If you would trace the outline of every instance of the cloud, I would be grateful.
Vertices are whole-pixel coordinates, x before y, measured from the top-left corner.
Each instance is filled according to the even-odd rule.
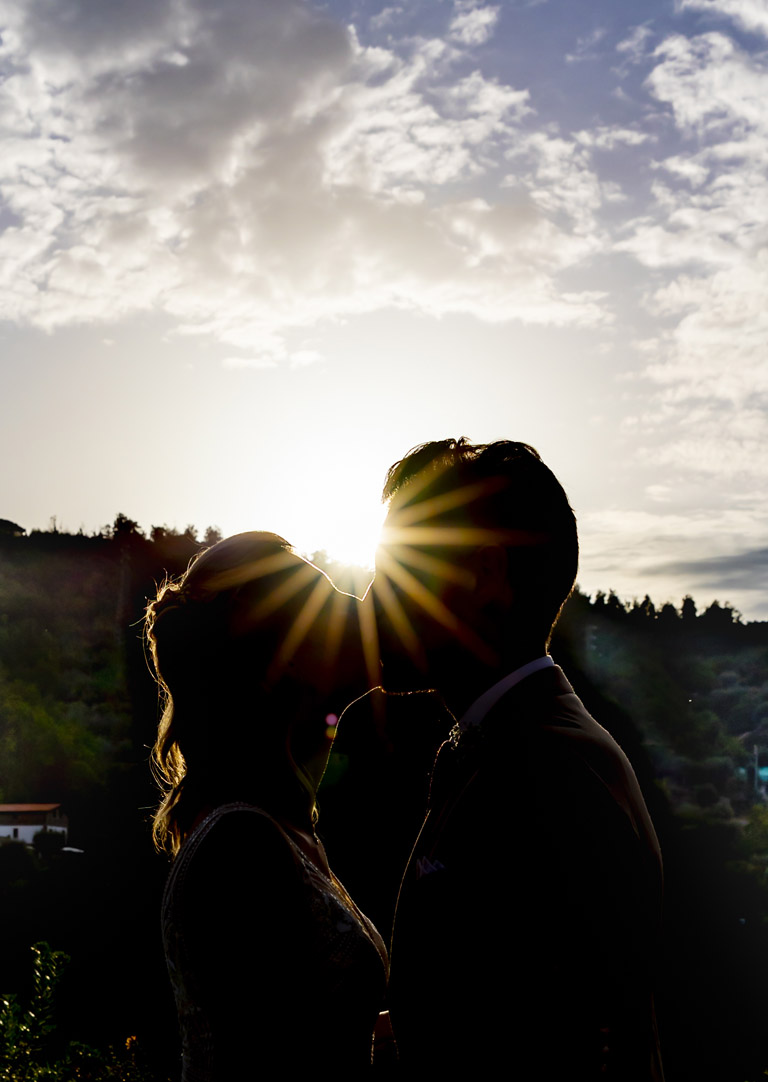
[[[633,142],[632,137],[623,139],[617,130],[601,128],[592,133],[581,131],[572,140],[543,130],[520,136],[505,156],[518,166],[516,172],[505,177],[504,184],[511,187],[522,184],[535,205],[549,216],[568,224],[573,230],[572,243],[577,243],[577,237],[587,253],[594,253],[606,247],[606,239],[598,226],[597,213],[604,204],[617,196],[615,187],[602,182],[594,168],[591,155],[592,148],[608,148],[621,142]]]
[[[650,348],[654,356],[643,373],[656,389],[655,408],[643,419],[653,442],[641,453],[647,462],[676,467],[695,474],[764,482],[768,474],[768,413],[768,367],[765,362],[768,320],[765,303],[768,287],[768,117],[763,102],[768,99],[768,66],[764,55],[747,53],[721,33],[708,33],[690,39],[676,34],[658,46],[646,85],[652,96],[670,110],[669,117],[684,141],[681,151],[653,163],[657,175],[651,186],[652,199],[642,218],[626,224],[626,235],[615,243],[615,250],[627,252],[662,278],[646,297],[646,307],[661,330]]]
[[[654,168],[663,169],[677,177],[683,178],[694,187],[700,187],[708,177],[710,168],[702,161],[698,161],[695,156],[674,155],[654,164]]]
[[[679,127],[692,134],[716,134],[733,127],[734,122],[744,122],[764,132],[768,123],[763,105],[768,76],[762,59],[758,56],[747,54],[725,35],[718,33],[709,33],[691,39],[678,35],[671,36],[658,46],[653,55],[659,60],[648,78],[647,83],[653,95],[670,106]]]
[[[602,150],[612,150],[617,147],[624,146],[634,147],[645,143],[653,138],[649,133],[621,127],[604,125],[591,130],[582,130],[575,133],[575,139],[583,146],[596,148]]]
[[[595,51],[595,47],[606,37],[606,28],[598,27],[588,33],[580,36],[577,40],[576,48],[574,52],[565,54],[565,59],[567,63],[575,63],[585,61],[589,61],[597,59],[599,54]]]
[[[749,591],[759,589],[768,592],[768,548],[756,548],[721,556],[674,561],[645,569],[645,573],[679,575],[693,578],[700,582],[702,587],[719,590],[736,588]]]
[[[399,16],[403,13],[404,9],[402,5],[389,6],[384,8],[369,20],[369,24],[372,29],[380,29],[396,21]]]
[[[499,7],[482,6],[459,12],[450,23],[449,30],[449,38],[467,45],[482,45],[491,37],[499,15]]]
[[[493,176],[531,112],[528,92],[467,68],[466,50],[492,31],[499,8],[461,8],[446,25],[444,38],[407,39],[386,49],[362,45],[354,31],[300,0],[255,5],[242,0],[144,0],[125,6],[78,0],[57,7],[38,0],[3,0],[0,101],[4,146],[0,177],[3,231],[0,235],[0,317],[49,329],[69,323],[114,320],[135,312],[161,311],[175,318],[181,332],[213,335],[250,356],[287,360],[286,332],[390,306],[439,316],[456,311],[487,320],[595,324],[606,318],[596,291],[560,290],[558,275],[591,255],[595,248],[576,227],[562,195],[548,196],[542,184],[558,152],[547,142],[529,144],[531,192],[519,176],[516,190],[493,201],[469,199],[461,186]],[[597,205],[587,167],[581,160],[562,169],[561,186]]]
[[[616,45],[617,52],[621,52],[628,61],[636,63],[644,59],[646,52],[646,47],[653,34],[652,28],[645,23],[633,28],[629,34]]]
[[[680,9],[704,12],[711,15],[721,15],[732,19],[744,30],[768,36],[768,8],[764,0],[678,0]]]
[[[639,458],[649,460],[658,465],[667,465],[726,481],[758,480],[761,476],[764,484],[768,480],[768,468],[765,463],[766,429],[762,419],[754,413],[752,420],[760,423],[760,430],[757,436],[745,436],[739,432],[728,431],[728,422],[721,411],[713,411],[704,423],[694,423],[695,414],[677,422],[683,426],[684,433],[679,437],[654,448],[652,453],[641,454]],[[718,425],[727,429],[718,439],[717,432]]]

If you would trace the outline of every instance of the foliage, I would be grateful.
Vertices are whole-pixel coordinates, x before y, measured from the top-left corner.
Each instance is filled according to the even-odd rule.
[[[73,792],[86,792],[103,784],[114,745],[129,732],[129,711],[125,696],[122,650],[114,625],[119,574],[115,563],[90,546],[72,550],[60,539],[61,550],[38,552],[35,538],[21,539],[0,554],[0,795],[3,801],[61,800]]]
[[[36,852],[43,858],[49,858],[61,852],[65,841],[65,834],[60,831],[51,831],[42,829],[33,835],[33,846]]]
[[[768,805],[754,805],[750,811],[749,821],[746,826],[744,832],[745,841],[751,853],[759,855],[768,860]]]
[[[43,1080],[50,1077],[45,1062],[45,1053],[53,1028],[53,996],[68,958],[61,952],[52,951],[45,942],[33,946],[34,965],[33,992],[29,1006],[24,1010],[15,995],[4,997],[0,1003],[0,1079],[4,1082]]]
[[[32,991],[27,1005],[23,1006],[15,994],[0,997],[0,1082],[123,1082],[156,1082],[156,1077],[141,1063],[135,1037],[127,1037],[123,1048],[100,1051],[78,1042],[69,1042],[64,1048],[56,1030],[54,1003],[63,972],[69,961],[65,953],[51,949],[47,943],[39,942],[32,949],[34,958]]]
[[[747,773],[755,744],[768,760],[768,627],[764,624],[743,625],[739,614],[729,605],[714,602],[699,616],[693,598],[684,597],[679,611],[669,602],[657,610],[648,596],[628,607],[611,591],[607,596],[600,592],[592,601],[577,593],[567,606],[563,622],[571,659],[598,690],[628,712],[654,762],[657,779],[663,780],[674,807],[708,807],[721,816],[727,808],[725,798],[736,801],[738,815],[745,813],[756,790],[747,786]],[[717,800],[708,789],[696,791],[709,782],[717,789]],[[558,654],[560,641],[552,651]]]

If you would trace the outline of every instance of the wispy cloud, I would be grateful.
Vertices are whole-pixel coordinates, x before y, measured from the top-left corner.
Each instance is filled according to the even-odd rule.
[[[659,564],[646,570],[653,574],[664,574],[688,576],[700,582],[702,586],[710,589],[735,588],[742,590],[760,589],[768,593],[768,548],[758,548],[716,557],[698,558]]]
[[[617,51],[624,56],[625,60],[637,63],[645,58],[648,44],[653,36],[653,30],[649,25],[643,24],[633,28],[631,32],[616,45]]]
[[[657,176],[651,187],[652,199],[643,218],[630,225],[628,236],[616,244],[663,278],[647,296],[647,307],[663,330],[654,343],[654,358],[644,373],[658,388],[655,416],[645,419],[655,442],[645,449],[647,460],[718,477],[765,479],[768,474],[765,446],[768,441],[768,368],[766,364],[768,263],[765,257],[768,234],[768,118],[763,104],[768,98],[768,67],[764,56],[746,53],[719,31],[690,38],[675,34],[658,46],[646,85],[653,97],[665,107],[686,148],[655,163]]]
[[[380,29],[390,25],[402,14],[404,9],[402,5],[395,5],[385,7],[379,12],[372,16],[369,23],[372,29]]]
[[[606,30],[602,27],[597,27],[588,33],[581,36],[577,39],[576,47],[574,51],[566,54],[564,59],[569,63],[575,63],[585,61],[591,61],[597,59],[599,54],[596,48],[606,36]]]
[[[576,141],[585,147],[592,147],[602,150],[611,150],[621,146],[636,147],[654,138],[647,132],[622,127],[601,125],[592,130],[582,130],[575,133]]]
[[[458,4],[459,10],[449,26],[449,36],[454,40],[466,45],[479,45],[485,43],[492,34],[499,15],[499,6],[485,6],[471,7],[467,10],[461,10],[466,8],[467,4]]]

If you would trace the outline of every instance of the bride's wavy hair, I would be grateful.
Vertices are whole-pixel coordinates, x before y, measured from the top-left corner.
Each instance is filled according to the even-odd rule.
[[[324,573],[295,554],[287,541],[274,533],[252,532],[232,536],[198,555],[178,580],[166,580],[146,610],[145,633],[149,656],[160,691],[161,715],[150,764],[163,796],[153,818],[153,836],[157,848],[175,854],[204,805],[262,795],[265,790],[292,787],[299,798],[310,801],[312,818],[316,818],[315,792],[311,779],[292,755],[290,720],[275,716],[274,686],[280,675],[278,661],[281,646],[308,594]]]

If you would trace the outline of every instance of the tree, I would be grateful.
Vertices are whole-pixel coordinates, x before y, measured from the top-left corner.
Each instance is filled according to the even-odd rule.
[[[744,831],[744,838],[751,852],[764,856],[768,856],[768,806],[757,804],[750,809],[749,822]]]
[[[672,631],[678,629],[680,622],[680,617],[674,605],[670,602],[666,602],[662,607],[658,615],[657,623],[660,629],[664,631]]]
[[[690,595],[686,595],[683,599],[681,607],[681,619],[685,625],[690,625],[697,619],[697,610],[695,602]]]
[[[650,626],[656,618],[656,613],[655,606],[647,593],[641,602],[635,600],[631,609],[628,615],[633,624],[639,626]]]
[[[161,526],[153,525],[150,531],[150,540],[156,544],[161,544],[169,537],[178,536],[176,531],[170,528],[166,525]]]
[[[622,618],[626,616],[626,610],[624,605],[614,590],[611,589],[605,603],[605,611],[608,616],[614,618]]]
[[[136,537],[144,538],[144,534],[136,521],[129,518],[121,512],[116,515],[113,525],[105,527],[103,531],[104,535],[115,540],[132,539]]]
[[[728,630],[740,621],[740,614],[735,611],[727,601],[722,607],[715,599],[704,612],[700,618],[702,625],[712,632]]]

